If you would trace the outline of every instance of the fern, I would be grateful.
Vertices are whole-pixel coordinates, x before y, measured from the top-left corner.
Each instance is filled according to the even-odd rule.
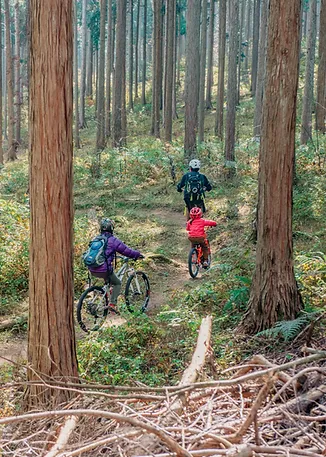
[[[295,338],[303,328],[307,324],[320,313],[318,310],[317,312],[313,312],[302,315],[297,318],[298,319],[290,320],[280,321],[275,324],[275,326],[269,329],[260,332],[255,336],[264,336],[268,338],[274,338],[279,336],[283,337],[285,341],[289,341]]]

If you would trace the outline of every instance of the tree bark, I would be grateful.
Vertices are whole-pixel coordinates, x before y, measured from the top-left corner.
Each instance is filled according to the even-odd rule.
[[[230,29],[229,58],[228,61],[228,74],[227,97],[227,110],[226,121],[225,144],[225,165],[228,171],[227,175],[230,179],[235,173],[235,128],[236,114],[237,92],[237,64],[238,42],[238,18],[239,14],[238,5],[238,0],[230,0],[230,18],[232,18]]]
[[[125,122],[124,118],[125,114],[125,92],[126,86],[125,82],[126,74],[126,16],[127,0],[122,0],[117,3],[117,19],[115,47],[116,51],[116,62],[114,75],[113,94],[113,147],[122,147],[125,143]]]
[[[100,45],[99,56],[98,82],[97,103],[97,134],[96,147],[97,151],[103,150],[105,147],[105,93],[104,89],[105,87],[105,30],[106,22],[107,4],[107,0],[101,0],[100,17],[100,40],[99,47]]]
[[[153,0],[154,20],[154,27],[153,32],[154,36],[153,57],[153,72],[152,103],[152,125],[151,132],[155,137],[160,138],[160,112],[162,92],[162,0]]]
[[[326,131],[325,125],[326,109],[326,0],[321,0],[320,15],[319,40],[319,48],[318,52],[319,56],[318,72],[317,83],[317,93],[316,116],[316,127],[320,132],[325,133]]]
[[[20,145],[21,141],[21,106],[22,102],[21,97],[21,66],[20,59],[21,61],[20,50],[20,6],[18,1],[15,4],[15,102],[16,106],[15,125],[15,139]]]
[[[217,103],[215,125],[215,133],[222,141],[223,137],[223,115],[224,101],[225,81],[224,83],[225,75],[225,63],[226,41],[226,27],[227,5],[227,0],[220,0],[219,7],[219,33],[218,66],[218,80],[217,99]]]
[[[134,47],[133,36],[134,34],[133,29],[134,31],[133,22],[133,0],[129,0],[130,10],[129,34],[129,110],[133,110],[133,85],[134,59]]]
[[[143,24],[143,52],[142,73],[142,93],[141,102],[144,107],[146,104],[146,80],[147,58],[147,0],[144,0]]]
[[[212,109],[212,97],[213,75],[213,60],[214,40],[214,36],[215,14],[215,0],[210,0],[210,4],[209,27],[209,31],[207,59],[207,72],[206,95],[206,109]]]
[[[3,133],[2,135],[3,129],[3,59],[2,40],[3,42],[2,33],[3,33],[2,20],[0,22],[0,169],[3,164],[4,164],[3,145]]]
[[[316,36],[316,22],[317,0],[311,0],[310,4],[307,45],[306,59],[305,78],[305,85],[304,89],[302,113],[300,143],[305,144],[312,139],[312,116],[314,84],[314,68],[315,58]]]
[[[257,74],[256,97],[255,103],[254,126],[254,136],[260,137],[261,129],[261,124],[262,110],[264,87],[266,64],[267,33],[268,21],[269,0],[261,0],[261,8],[260,31],[259,51],[258,58],[258,70]]]
[[[90,30],[87,30],[87,39],[88,45],[87,43],[86,58],[86,87],[85,91],[86,97],[93,98],[93,69],[94,51],[92,35]]]
[[[239,10],[240,17],[239,22],[239,35],[238,44],[239,48],[238,53],[238,69],[237,88],[237,105],[241,104],[240,103],[240,91],[241,87],[242,65],[242,61],[243,35],[244,26],[245,6],[245,0],[241,0],[241,11],[239,6]]]
[[[199,92],[198,125],[198,142],[201,143],[204,141],[205,112],[206,111],[205,102],[205,90],[206,62],[207,40],[207,0],[202,0],[201,23],[201,40],[200,47],[201,45],[200,54],[200,71]],[[213,3],[213,0],[210,1]]]
[[[73,197],[72,188],[73,172],[72,167],[73,149],[72,145],[73,85],[73,31],[72,0],[31,0],[31,95],[30,124],[31,128],[30,143],[30,194],[31,206],[30,229],[30,258],[28,354],[28,381],[53,378],[69,381],[78,377],[73,312],[74,308],[73,285]],[[28,389],[28,400],[31,406],[43,407],[52,403],[58,404],[68,399],[72,395],[68,391],[30,385]]]
[[[86,45],[87,25],[86,18],[87,0],[82,0],[82,50],[81,71],[80,94],[80,118],[79,120],[80,128],[86,128],[85,115],[85,102],[86,80]]]
[[[250,54],[252,39],[252,28],[251,30],[252,22],[252,0],[248,0],[247,2],[246,23],[246,45],[247,43],[244,62],[244,68],[246,76],[246,80],[249,81],[249,64]]]
[[[172,129],[173,107],[173,79],[174,75],[173,70],[174,50],[175,30],[175,11],[176,5],[175,0],[167,0],[167,18],[166,25],[167,23],[166,36],[167,55],[166,62],[166,78],[165,101],[164,105],[165,111],[164,117],[165,123],[165,142],[172,142]]]
[[[253,37],[252,58],[251,81],[251,95],[255,97],[256,89],[258,63],[259,36],[260,26],[260,6],[261,0],[254,0],[253,26]]]
[[[78,43],[77,20],[77,0],[74,0],[74,58],[74,88],[75,110],[75,119],[74,130],[75,136],[74,140],[76,149],[80,149],[80,145],[79,122],[79,102],[78,97],[79,99],[78,88]]]
[[[10,19],[10,13],[9,0],[4,0],[5,12],[6,34],[6,74],[7,86],[8,120],[8,160],[13,161],[17,159],[16,150],[14,139],[14,98],[13,83],[14,79],[13,74],[13,66],[11,46]]]
[[[113,19],[112,4],[112,0],[108,0],[108,19],[107,54],[106,79],[106,138],[108,139],[111,135],[111,86],[112,62],[113,58],[112,53],[112,27]]]
[[[197,141],[198,119],[199,83],[200,72],[199,61],[200,33],[200,1],[196,0],[188,0],[187,19],[186,44],[186,59],[185,82],[185,126],[184,149],[184,156],[187,161],[195,156],[197,148],[196,139]]]
[[[295,143],[295,123],[298,80],[299,54],[300,0],[270,0],[265,91],[263,107],[263,117],[260,155],[258,209],[258,235],[255,273],[253,279],[248,307],[242,323],[247,332],[253,333],[273,326],[278,319],[294,319],[301,308],[302,303],[294,275],[292,229],[292,186]]]
[[[135,48],[135,89],[134,98],[135,102],[137,102],[139,97],[138,92],[138,87],[139,77],[138,79],[139,73],[139,41],[140,21],[140,1],[142,0],[138,0],[137,7],[136,27]]]

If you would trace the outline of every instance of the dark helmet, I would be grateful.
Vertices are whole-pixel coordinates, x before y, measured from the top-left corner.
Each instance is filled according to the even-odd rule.
[[[100,227],[101,232],[110,232],[112,235],[114,228],[115,224],[113,223],[115,222],[108,218],[106,218],[101,220]]]

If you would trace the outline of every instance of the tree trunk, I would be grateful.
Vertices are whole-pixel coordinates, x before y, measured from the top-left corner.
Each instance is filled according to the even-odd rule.
[[[227,5],[227,0],[220,0],[219,15],[219,28],[218,69],[218,78],[217,101],[216,113],[215,126],[215,133],[222,141],[223,137],[223,119],[224,103],[225,81],[224,83],[225,75],[225,64],[226,42],[226,27]]]
[[[249,79],[249,62],[251,46],[252,38],[252,32],[251,28],[252,24],[252,0],[248,0],[247,6],[246,21],[246,47],[244,63],[244,68],[246,76],[246,80],[248,83]]]
[[[253,29],[253,39],[252,58],[251,81],[251,95],[255,97],[256,91],[257,74],[258,64],[258,56],[259,42],[260,20],[260,6],[261,0],[254,0]]]
[[[316,118],[316,124],[317,130],[321,131],[322,133],[326,132],[325,124],[326,110],[326,0],[321,0],[320,16],[319,39],[319,63],[318,67],[317,88]]]
[[[154,18],[154,27],[153,32],[154,36],[153,57],[153,73],[152,104],[152,127],[151,132],[155,137],[160,138],[160,113],[162,90],[162,0],[153,0]]]
[[[122,0],[117,3],[117,15],[116,38],[115,42],[116,44],[116,62],[114,75],[113,92],[113,147],[121,147],[125,144],[124,129],[125,94],[126,60],[126,14],[127,0]]]
[[[74,58],[74,88],[75,110],[75,123],[74,128],[75,136],[74,140],[76,149],[80,149],[80,145],[79,122],[79,117],[78,82],[78,43],[77,20],[77,0],[74,0]]]
[[[87,24],[86,12],[87,6],[87,0],[82,0],[82,49],[81,72],[80,95],[80,118],[79,120],[80,128],[86,128],[85,115],[85,101],[86,79],[86,46]]]
[[[73,195],[72,188],[73,172],[72,168],[73,150],[72,143],[73,87],[73,33],[72,0],[31,0],[31,102],[30,117],[31,132],[30,139],[30,193],[31,207],[30,230],[29,311],[28,349],[28,381],[59,379],[69,382],[78,378],[73,312],[74,308],[73,281]],[[59,390],[40,386],[30,385],[28,391],[28,401],[31,406],[44,408],[44,405],[58,404],[68,400],[72,394],[66,390]]]
[[[143,24],[143,53],[142,80],[142,93],[141,102],[144,107],[146,104],[146,75],[147,59],[146,61],[147,55],[147,4],[147,0],[144,0]]]
[[[206,108],[205,105],[205,78],[206,62],[207,40],[207,0],[202,0],[201,23],[201,40],[200,47],[201,45],[200,54],[200,70],[199,93],[199,106],[198,110],[199,114],[198,119],[198,140],[201,144],[204,140],[205,113]],[[213,3],[213,0],[210,1]]]
[[[310,5],[308,31],[307,46],[306,59],[305,80],[302,113],[300,144],[305,144],[312,139],[312,116],[314,84],[314,68],[315,58],[316,36],[316,18],[317,0],[311,0]]]
[[[261,124],[262,110],[264,87],[266,64],[267,33],[268,21],[269,0],[261,0],[261,8],[260,31],[259,51],[258,60],[258,70],[257,75],[256,96],[255,104],[254,125],[254,136],[260,137],[261,129]]]
[[[98,86],[99,80],[98,76],[99,72],[99,53],[98,48],[96,48],[94,53],[95,65],[95,88],[95,95],[96,93],[95,100],[95,118],[97,118],[97,114],[98,96]]]
[[[167,0],[167,20],[166,22],[167,26],[166,33],[166,48],[167,52],[166,65],[166,78],[165,101],[164,105],[165,111],[164,117],[165,123],[165,142],[171,142],[172,138],[173,98],[173,79],[174,75],[173,70],[174,50],[175,30],[175,11],[176,5],[175,0]]]
[[[300,0],[270,0],[265,93],[263,111],[263,119],[260,156],[258,210],[258,233],[256,263],[248,308],[243,320],[243,325],[247,331],[253,333],[273,326],[278,319],[294,319],[301,308],[302,304],[295,279],[293,265],[292,216],[292,185],[295,142],[295,123],[298,80],[300,12]]]
[[[130,10],[130,14],[129,35],[129,110],[133,110],[133,78],[134,64],[133,66],[134,60],[134,53],[133,32],[133,0],[129,0]]]
[[[87,31],[88,42],[86,54],[86,88],[85,93],[86,91],[86,96],[90,98],[93,98],[93,61],[94,51],[92,35],[90,30]]]
[[[174,17],[174,26],[175,30],[174,37],[174,46],[173,67],[173,73],[172,104],[172,118],[174,119],[178,118],[177,109],[177,55],[177,49],[178,31],[177,10],[177,4],[175,0]]]
[[[4,82],[3,87],[4,112],[4,125],[3,129],[4,135],[4,139],[7,140],[8,138],[8,107],[7,86],[7,55],[6,46],[3,46],[3,78]],[[6,24],[4,20],[4,27],[3,40],[5,44],[6,42]]]
[[[2,40],[3,42],[2,35],[3,31],[2,24],[2,19],[0,22],[0,169],[3,164],[4,164],[3,147],[3,134],[2,136],[3,128],[2,130],[3,124],[3,59]]]
[[[106,135],[107,140],[111,135],[111,112],[110,114],[111,106],[111,85],[112,63],[112,25],[113,19],[112,4],[112,0],[108,0],[108,25],[107,48],[107,55],[106,78]]]
[[[100,17],[100,38],[99,63],[98,87],[97,98],[97,134],[96,149],[99,151],[105,149],[105,90],[104,92],[105,84],[105,30],[106,22],[107,4],[107,0],[101,0]]]
[[[21,66],[20,59],[21,61],[20,52],[20,6],[18,1],[15,4],[15,65],[15,102],[16,106],[15,125],[15,139],[20,145],[21,141],[21,103],[22,105],[21,96]]]
[[[207,72],[206,95],[206,109],[212,109],[212,97],[213,75],[213,61],[214,39],[214,35],[215,13],[215,0],[210,0],[210,4],[209,27],[208,49],[207,58]]]
[[[139,77],[138,79],[139,73],[139,41],[140,21],[140,1],[142,0],[138,0],[137,7],[136,27],[135,48],[135,92],[134,96],[135,102],[137,102],[139,97],[138,92],[138,87]]]
[[[14,139],[14,102],[13,83],[14,79],[13,74],[13,68],[11,40],[10,25],[10,13],[9,0],[4,0],[5,12],[6,34],[6,71],[8,107],[8,160],[13,161],[17,159],[15,142]]]
[[[200,1],[196,0],[188,0],[187,19],[186,44],[186,60],[185,83],[185,125],[184,152],[185,160],[188,160],[195,156],[197,148],[196,142],[198,126],[198,112],[199,90],[199,82],[200,72],[199,59],[200,37]]]
[[[240,103],[240,91],[241,87],[242,65],[242,57],[243,51],[242,53],[243,45],[243,33],[244,27],[245,5],[245,0],[241,0],[241,5],[240,16],[239,35],[238,44],[239,48],[238,53],[238,71],[237,92],[237,105],[241,104]]]
[[[238,18],[239,14],[238,5],[238,0],[230,0],[230,13],[229,17],[232,18],[230,29],[229,58],[228,61],[228,75],[227,98],[227,111],[226,122],[225,145],[225,165],[228,170],[227,176],[230,178],[234,175],[236,170],[235,165],[235,128],[236,114],[237,92],[237,64],[238,42]]]

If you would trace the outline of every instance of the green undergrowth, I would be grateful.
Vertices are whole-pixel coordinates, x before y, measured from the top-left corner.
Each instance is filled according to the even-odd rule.
[[[141,381],[151,385],[177,382],[193,351],[201,318],[210,313],[213,317],[213,349],[219,368],[250,354],[250,348],[259,348],[259,343],[239,340],[237,327],[246,309],[255,262],[255,243],[252,236],[257,198],[257,184],[259,144],[252,137],[251,127],[254,103],[251,99],[244,99],[238,110],[237,175],[230,183],[225,175],[222,143],[213,137],[214,114],[207,115],[207,141],[200,146],[198,154],[203,164],[203,170],[213,183],[213,190],[207,196],[208,218],[217,220],[217,227],[208,231],[212,249],[212,268],[198,280],[190,281],[185,277],[165,299],[162,307],[149,315],[129,320],[126,325],[106,329],[77,343],[81,373],[86,379],[119,384]],[[187,262],[186,234],[174,216],[183,213],[182,196],[177,193],[171,174],[171,158],[178,181],[186,169],[180,135],[170,147],[147,134],[150,125],[148,111],[129,114],[131,129],[127,148],[120,151],[107,148],[99,155],[94,153],[95,136],[94,121],[90,120],[88,129],[81,132],[82,149],[74,151],[75,250],[74,254],[75,296],[80,296],[87,279],[87,272],[80,259],[91,237],[98,233],[98,222],[102,216],[114,218],[116,225],[116,235],[129,245],[146,253],[158,253],[179,262]],[[317,148],[316,143],[297,148],[293,227],[296,275],[305,304],[305,313],[316,312],[325,301],[326,289],[326,204],[325,165],[324,161],[325,139],[319,139]],[[17,162],[5,165],[0,174],[0,317],[18,312],[19,303],[27,297],[28,279],[29,207],[27,158],[21,155]],[[159,288],[163,273],[145,263],[145,268],[153,284]],[[270,343],[266,335],[262,337],[267,350],[281,342],[274,336]],[[178,273],[171,265],[164,274],[173,281]],[[174,132],[182,131],[182,117],[174,125]],[[89,106],[87,112],[90,118],[92,112]]]

